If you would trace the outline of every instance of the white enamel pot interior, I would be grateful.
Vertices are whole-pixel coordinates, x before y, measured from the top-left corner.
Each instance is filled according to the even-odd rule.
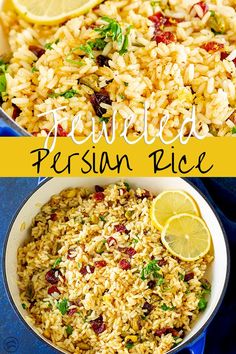
[[[199,317],[192,329],[190,333],[186,335],[183,342],[177,347],[171,350],[169,353],[174,353],[187,346],[194,341],[208,325],[216,313],[222,300],[227,285],[229,273],[229,254],[227,241],[222,227],[214,211],[199,191],[185,180],[180,178],[157,178],[124,178],[131,186],[144,188],[149,190],[155,194],[165,190],[183,190],[189,193],[196,201],[200,208],[201,214],[207,224],[212,236],[215,258],[208,271],[207,276],[212,284],[212,291],[207,308]],[[36,329],[24,317],[28,314],[22,307],[17,284],[17,249],[28,239],[32,219],[39,211],[41,206],[46,203],[53,194],[57,194],[62,190],[69,187],[94,187],[94,185],[103,185],[111,183],[118,182],[121,178],[57,178],[49,179],[42,183],[38,188],[24,203],[16,215],[9,229],[5,244],[3,262],[4,275],[6,288],[11,303],[17,313],[30,330],[34,332],[43,340],[60,352],[67,353],[56,347],[49,341],[40,335]]]

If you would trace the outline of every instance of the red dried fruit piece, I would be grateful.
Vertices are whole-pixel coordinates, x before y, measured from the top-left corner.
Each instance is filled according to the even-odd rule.
[[[111,247],[117,245],[117,242],[115,238],[111,237],[109,237],[107,241],[108,246]]]
[[[59,271],[61,270],[56,269],[52,269],[48,271],[45,276],[46,281],[50,283],[51,284],[56,284],[58,283],[60,279],[59,280],[59,276],[62,276],[61,272]]]
[[[129,231],[127,230],[125,225],[121,224],[115,226],[115,230],[116,232],[125,233],[127,234]]]
[[[94,264],[96,268],[101,268],[106,266],[107,265],[106,261],[102,260],[100,261],[95,261]]]
[[[106,113],[106,109],[105,109],[101,107],[101,103],[107,104],[108,105],[112,105],[112,102],[109,96],[108,92],[107,92],[104,90],[103,90],[99,92],[95,92],[90,98],[90,101],[93,107],[95,112],[98,117],[102,118],[105,113]]]
[[[44,51],[46,50],[42,48],[34,45],[31,45],[30,44],[29,49],[38,59],[43,55],[44,55],[46,51]]]
[[[57,129],[57,135],[60,137],[67,137],[68,134],[60,124],[58,124]]]
[[[95,186],[95,191],[98,192],[104,192],[104,188],[102,186],[96,185]]]
[[[13,104],[13,108],[12,119],[15,120],[18,116],[19,118],[19,114],[20,115],[22,111],[21,110],[17,105]]]
[[[149,303],[146,301],[143,306],[142,308],[145,316],[149,315],[153,309],[153,306]]]
[[[203,18],[204,15],[209,11],[209,7],[208,6],[204,1],[201,1],[195,4],[191,7],[190,12],[191,13],[193,9],[194,9],[196,13],[195,16],[196,17]],[[202,12],[202,14],[199,14],[196,10],[197,6],[199,6],[201,8]]]
[[[156,281],[155,280],[152,280],[148,281],[147,285],[150,289],[154,289],[156,285]]]
[[[183,20],[179,19],[177,19],[172,17],[168,17],[164,16],[161,12],[158,12],[148,18],[155,24],[155,27],[156,31],[165,27],[163,26],[170,26],[175,25]]]
[[[178,337],[180,336],[179,331],[175,330],[177,329],[172,328],[168,328],[170,327],[158,330],[155,331],[154,335],[157,336],[161,337],[164,333],[164,335],[171,333],[174,337]]]
[[[130,248],[126,248],[125,251],[126,254],[131,258],[137,253],[135,249],[131,247]]]
[[[124,270],[128,270],[131,269],[131,265],[130,262],[125,259],[121,259],[123,260],[120,260],[119,264],[120,268]]]
[[[194,274],[192,271],[191,273],[187,273],[184,278],[184,281],[187,282],[194,278]]]
[[[163,266],[167,264],[167,261],[164,259],[162,259],[158,261],[158,266],[162,267]]]
[[[83,275],[90,274],[94,273],[95,269],[95,267],[90,265],[86,265],[88,266],[84,266],[80,269],[80,273]]]
[[[220,55],[220,57],[222,61],[226,59],[227,58],[229,54],[226,52],[221,52]]]
[[[97,319],[90,321],[91,326],[92,328],[96,334],[100,334],[104,332],[106,329],[106,325],[103,321],[103,317],[101,314]]]
[[[176,35],[168,31],[159,31],[155,33],[154,38],[156,40],[157,44],[161,43],[165,43],[167,45],[173,42],[176,42],[177,40]]]
[[[99,67],[103,67],[105,66],[109,67],[109,62],[110,58],[102,55],[99,55],[96,60]]]
[[[58,214],[54,213],[50,215],[50,220],[55,221],[57,220],[57,215]]]
[[[77,250],[73,249],[70,249],[68,250],[67,259],[71,260],[75,258],[76,258],[76,254],[75,251]]]
[[[94,193],[94,199],[97,201],[103,201],[105,197],[104,193],[102,192],[98,192]]]
[[[224,44],[219,43],[212,41],[207,43],[206,43],[201,46],[201,48],[207,51],[208,52],[216,52],[224,49]]]
[[[70,316],[73,316],[76,312],[77,314],[77,309],[75,308],[68,310],[67,314]]]
[[[60,292],[58,288],[56,288],[58,287],[54,285],[52,286],[48,289],[48,293],[49,295],[56,294],[60,294]]]

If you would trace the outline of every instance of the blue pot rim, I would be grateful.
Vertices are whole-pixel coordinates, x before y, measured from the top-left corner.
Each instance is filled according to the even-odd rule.
[[[230,254],[229,245],[226,233],[222,223],[218,214],[213,207],[211,203],[201,191],[190,181],[185,178],[181,178],[191,186],[202,196],[209,206],[217,219],[219,223],[222,230],[223,235],[226,248],[227,264],[226,276],[222,293],[210,317],[204,324],[197,332],[197,333],[184,343],[175,348],[171,349],[167,354],[173,354],[177,353],[181,350],[191,347],[203,333],[207,328],[210,324],[217,313],[221,305],[226,292],[229,280],[230,270]],[[2,264],[4,285],[7,295],[9,301],[11,305],[17,316],[24,325],[36,338],[49,347],[57,353],[64,354],[59,348],[55,348],[50,344],[41,338],[28,324],[18,310],[11,295],[8,285],[7,281],[6,272],[6,252],[8,241],[12,227],[18,215],[28,201],[35,192],[41,188],[41,186],[45,184],[53,178],[47,178],[39,184],[29,195],[22,203],[16,212],[9,226],[3,246],[3,253]]]

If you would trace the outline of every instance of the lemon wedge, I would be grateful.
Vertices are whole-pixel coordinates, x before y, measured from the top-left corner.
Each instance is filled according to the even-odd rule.
[[[166,223],[169,218],[175,215],[186,213],[195,215],[199,216],[199,211],[198,207],[196,203],[186,192],[177,190],[178,191],[165,191],[159,194],[153,201],[151,209],[151,219],[155,226],[160,230],[162,230]]]
[[[167,222],[161,234],[161,239],[163,244],[171,254],[179,258],[184,261],[195,261],[203,257],[209,252],[211,244],[211,236],[209,231],[204,221],[199,217],[194,215],[188,214],[180,214],[171,217]]]
[[[39,0],[12,0],[12,3],[18,13],[25,19],[30,22],[39,24],[48,25],[52,25],[56,24],[61,23],[73,17],[82,15],[87,12],[94,7],[101,3],[104,0]]]

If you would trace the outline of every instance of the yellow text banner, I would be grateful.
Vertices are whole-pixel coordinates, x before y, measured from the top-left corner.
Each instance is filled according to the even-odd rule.
[[[58,138],[52,152],[45,148],[45,138],[25,138],[0,138],[0,177],[30,177],[43,176],[47,177],[58,176],[169,176],[196,177],[226,177],[236,176],[236,166],[235,157],[236,139],[232,137],[216,138],[206,138],[200,141],[192,137],[186,145],[176,142],[170,145],[166,145],[161,142],[149,145],[142,141],[132,145],[127,143],[121,138],[117,139],[111,146],[104,139],[94,145],[91,141],[78,145],[69,138]],[[53,142],[53,138],[49,138],[49,147]]]

